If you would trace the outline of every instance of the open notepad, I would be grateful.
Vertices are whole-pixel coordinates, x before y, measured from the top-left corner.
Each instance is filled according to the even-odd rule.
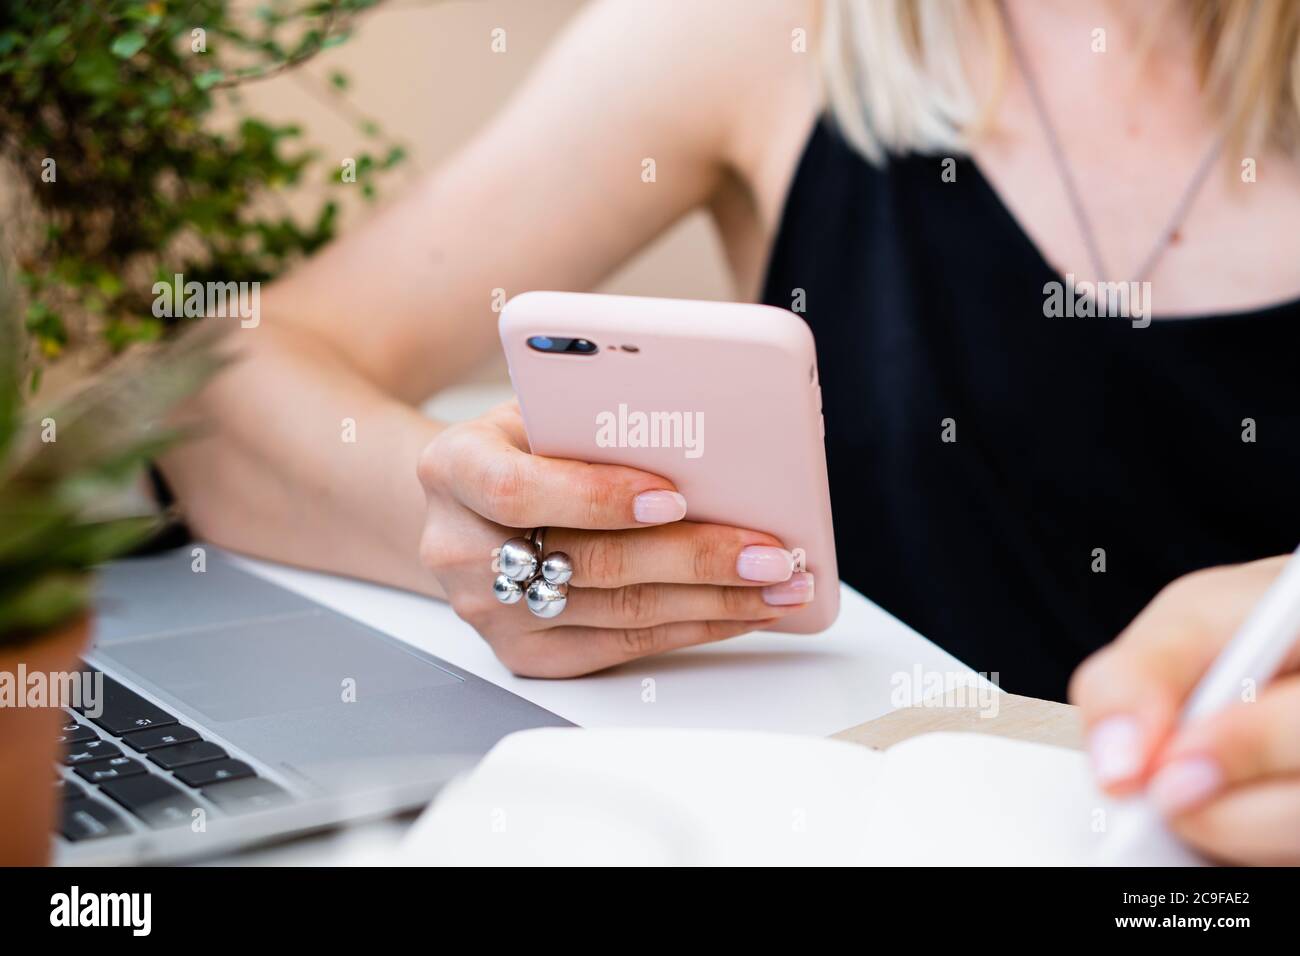
[[[471,774],[449,786],[417,823],[405,845],[406,860],[413,863],[492,864],[860,864],[1088,865],[1099,846],[1111,807],[1092,785],[1084,757],[1073,751],[979,734],[942,733],[917,736],[882,752],[835,740],[736,731],[539,729],[513,734],[497,745]],[[1163,844],[1145,863],[1175,865],[1198,862],[1190,853]]]

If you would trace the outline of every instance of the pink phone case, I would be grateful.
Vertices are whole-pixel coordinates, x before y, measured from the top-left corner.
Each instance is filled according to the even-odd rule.
[[[761,305],[553,292],[528,292],[511,299],[500,316],[500,332],[533,454],[634,467],[670,478],[688,501],[688,519],[767,531],[801,552],[817,583],[811,606],[780,621],[775,630],[808,634],[828,628],[838,614],[839,590],[813,338],[806,324],[788,311]],[[599,349],[592,355],[542,353],[526,344],[533,335],[589,340]]]

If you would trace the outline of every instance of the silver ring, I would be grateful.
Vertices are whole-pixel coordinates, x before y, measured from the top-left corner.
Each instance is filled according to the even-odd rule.
[[[501,604],[515,604],[523,597],[531,613],[543,619],[553,618],[562,613],[567,604],[568,585],[573,573],[572,561],[566,553],[558,551],[543,555],[545,527],[533,528],[528,535],[508,539],[496,553],[494,563],[497,574],[493,583],[493,593]]]

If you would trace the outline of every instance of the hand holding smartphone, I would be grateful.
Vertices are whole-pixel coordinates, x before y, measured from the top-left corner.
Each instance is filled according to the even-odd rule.
[[[769,306],[552,292],[528,292],[511,299],[501,314],[500,331],[532,453],[552,458],[630,467],[669,478],[686,501],[686,521],[750,529],[776,536],[793,556],[793,574],[810,572],[817,584],[812,602],[774,623],[770,629],[806,633],[824,630],[837,616],[839,594],[815,355],[811,333],[796,315]]]

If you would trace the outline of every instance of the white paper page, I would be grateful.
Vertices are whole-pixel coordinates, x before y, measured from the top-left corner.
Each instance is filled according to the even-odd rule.
[[[1116,804],[1095,788],[1085,756],[1076,751],[982,734],[937,733],[918,736],[893,746],[885,756],[885,769],[870,805],[870,862],[886,865],[1089,865],[1095,862]],[[1195,854],[1172,843],[1160,842],[1140,863],[1147,865],[1196,865],[1202,861]]]
[[[472,773],[448,787],[415,825],[398,862],[417,864],[678,865],[1086,865],[1093,863],[1114,806],[1094,788],[1084,755],[1074,751],[979,734],[928,734],[908,740],[881,754],[858,745],[824,739],[741,731],[552,729],[530,730],[505,737]],[[1162,845],[1138,862],[1153,865],[1191,865],[1200,860],[1182,847]]]
[[[539,729],[510,735],[495,747],[471,775],[447,788],[418,821],[406,843],[405,862],[455,864],[647,865],[662,864],[859,864],[868,822],[863,810],[876,783],[883,756],[858,745],[815,738],[736,731]]]

